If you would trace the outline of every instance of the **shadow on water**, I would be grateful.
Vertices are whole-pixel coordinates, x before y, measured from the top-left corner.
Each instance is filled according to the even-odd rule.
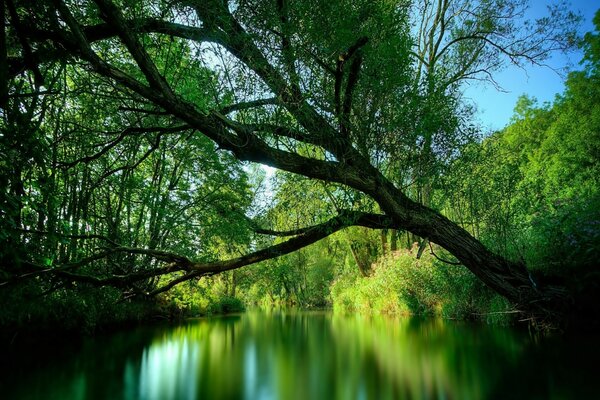
[[[49,345],[14,348],[1,361],[0,394],[7,399],[370,399],[504,399],[508,398],[551,399],[591,398],[596,396],[597,363],[599,352],[595,338],[533,338],[525,332],[510,329],[444,321],[332,315],[328,312],[277,311],[273,312],[251,312],[241,315],[192,320],[182,325],[142,328],[98,338]]]

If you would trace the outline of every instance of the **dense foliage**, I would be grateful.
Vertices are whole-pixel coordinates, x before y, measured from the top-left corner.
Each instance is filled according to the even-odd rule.
[[[600,153],[600,76],[598,34],[589,33],[584,42],[585,56],[582,70],[570,73],[567,79],[565,92],[557,96],[552,104],[537,105],[535,99],[523,96],[516,105],[513,119],[507,127],[479,141],[473,141],[462,147],[460,156],[451,162],[435,188],[433,200],[447,215],[462,223],[468,230],[498,252],[512,259],[524,260],[541,280],[567,279],[573,291],[586,290],[585,296],[591,302],[598,287],[597,259],[600,252],[600,165],[598,157]],[[346,267],[341,265],[337,254],[330,258],[323,250],[303,265],[330,259],[337,272],[331,282],[331,298],[334,308],[352,312],[409,313],[428,313],[461,318],[503,319],[514,315],[510,304],[486,288],[469,272],[436,259],[427,248],[422,258],[416,259],[418,249],[413,237],[395,233],[382,240],[378,235],[372,235],[361,247],[372,247],[369,263],[370,277],[360,273],[360,263],[349,257],[350,247],[346,249]],[[350,240],[339,234],[340,241],[359,240],[359,232],[353,232]],[[390,246],[405,250],[384,254]],[[279,269],[285,265],[275,261]]]
[[[2,2],[3,25],[0,54],[0,303],[0,325],[49,327],[66,320],[65,328],[92,330],[95,325],[154,314],[173,315],[239,311],[246,304],[331,305],[353,311],[437,313],[458,318],[521,307],[537,319],[564,313],[581,292],[586,300],[596,289],[600,227],[598,190],[600,129],[598,33],[586,35],[584,69],[569,76],[566,91],[551,105],[537,106],[533,100],[523,97],[508,128],[482,139],[470,116],[472,109],[461,97],[462,83],[472,79],[493,81],[493,73],[505,63],[542,62],[555,51],[569,51],[577,43],[574,28],[579,18],[557,4],[550,17],[520,24],[528,2],[521,0],[380,1],[194,1],[22,1]],[[276,173],[249,162],[278,167]]]

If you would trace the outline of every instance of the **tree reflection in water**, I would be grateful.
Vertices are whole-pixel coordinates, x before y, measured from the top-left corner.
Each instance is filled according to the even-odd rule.
[[[584,341],[571,342],[563,338],[534,340],[526,333],[511,329],[438,320],[400,319],[380,317],[338,316],[327,312],[276,311],[272,312],[251,312],[241,315],[194,320],[179,326],[137,330],[87,342],[70,357],[57,358],[55,354],[21,354],[19,367],[7,369],[8,377],[12,373],[15,377],[3,380],[1,389],[13,398],[81,399],[86,398],[162,399],[397,399],[570,398],[591,395],[594,365],[582,365],[582,359],[594,360]],[[31,368],[26,359],[37,356],[37,368]],[[576,363],[578,369],[562,367]]]

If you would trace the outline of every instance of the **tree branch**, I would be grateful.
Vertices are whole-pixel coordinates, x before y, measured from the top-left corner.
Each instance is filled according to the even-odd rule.
[[[161,134],[172,133],[178,133],[190,129],[190,125],[179,125],[181,126],[169,127],[129,127],[122,130],[117,138],[108,143],[98,152],[92,155],[83,157],[69,162],[61,162],[57,164],[64,168],[70,168],[81,163],[88,163],[101,157],[124,140],[125,137],[135,134],[152,133],[157,132]]]
[[[434,257],[440,261],[450,265],[453,265],[458,266],[463,264],[460,262],[451,261],[445,260],[436,255],[432,247],[431,241],[428,241],[430,252]]]
[[[287,13],[287,4],[286,0],[276,0],[281,28],[281,42],[282,40],[281,48],[283,61],[288,74],[290,78],[290,85],[295,97],[300,98],[302,97],[300,86],[300,80],[295,64],[295,58],[290,37],[288,33],[289,21]]]
[[[7,38],[6,31],[5,2],[1,0],[0,5],[0,109],[5,109],[8,98],[9,67],[8,66],[8,51],[6,39]]]
[[[361,226],[376,229],[386,229],[392,226],[391,220],[382,214],[366,213],[348,210],[339,210],[338,215],[333,219],[328,221],[328,224],[338,220],[343,223],[350,223],[354,226]],[[283,237],[301,235],[306,233],[314,229],[318,229],[319,225],[306,227],[285,231],[279,231],[257,227],[253,229],[255,233],[266,235]]]
[[[272,98],[259,99],[243,102],[238,103],[223,107],[219,111],[220,114],[226,115],[233,112],[238,111],[249,109],[266,105],[277,105],[277,98],[272,97]]]
[[[352,46],[349,47],[347,51],[339,55],[338,59],[336,63],[335,77],[334,88],[334,102],[337,116],[341,116],[342,112],[342,100],[341,102],[342,93],[341,93],[344,70],[344,66],[347,61],[362,47],[368,42],[368,38],[364,37],[360,37]]]
[[[12,0],[6,0],[6,8],[10,17],[23,51],[24,57],[24,62],[33,72],[36,86],[42,86],[44,82],[44,79],[35,60],[35,56],[29,43],[26,38],[25,29],[20,19],[14,4]],[[1,18],[5,18],[3,14]]]
[[[344,210],[336,216],[323,223],[309,227],[287,232],[280,232],[280,234],[292,233],[295,237],[286,241],[240,257],[227,260],[208,262],[194,262],[184,256],[170,252],[159,250],[124,247],[113,247],[76,262],[50,268],[46,268],[30,263],[34,270],[0,283],[1,286],[27,278],[31,278],[45,274],[52,274],[64,279],[91,284],[97,286],[110,286],[123,287],[136,282],[153,277],[179,271],[188,271],[184,275],[173,280],[165,286],[158,288],[149,294],[154,295],[168,290],[177,284],[196,277],[209,275],[243,267],[287,254],[314,243],[340,230],[350,226],[362,226],[377,229],[387,228],[393,226],[391,219],[384,215]],[[114,275],[104,278],[85,274],[77,274],[70,271],[107,257],[116,253],[122,253],[146,255],[168,263],[166,266],[122,275]],[[274,231],[263,230],[273,235]]]
[[[353,98],[353,93],[357,83],[362,61],[362,57],[359,51],[351,63],[346,90],[345,89],[344,100],[340,120],[340,132],[343,138],[349,138],[350,124],[350,116]]]
[[[125,45],[150,84],[152,86],[160,90],[164,95],[175,96],[171,88],[164,77],[161,75],[153,61],[128,27],[124,19],[122,14],[112,2],[107,0],[95,0],[101,12],[101,17],[106,20],[109,24],[113,24],[117,28],[118,34],[122,41]]]

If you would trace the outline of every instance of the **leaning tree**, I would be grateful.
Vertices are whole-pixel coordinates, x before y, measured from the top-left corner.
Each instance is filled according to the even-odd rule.
[[[436,211],[430,204],[431,183],[439,165],[456,152],[466,133],[467,116],[460,95],[463,83],[473,79],[493,81],[494,72],[506,64],[542,64],[554,51],[570,49],[575,43],[574,24],[578,19],[559,4],[551,8],[549,16],[533,21],[525,21],[526,2],[522,0],[447,0],[416,2],[401,0],[370,1],[207,0],[145,1],[78,0],[8,1],[2,3],[4,29],[0,39],[1,107],[13,96],[8,80],[30,76],[38,95],[48,96],[45,73],[50,65],[76,65],[79,73],[101,77],[110,87],[127,93],[140,104],[123,111],[135,116],[161,116],[173,123],[169,134],[203,135],[241,162],[258,163],[344,188],[372,200],[378,207],[377,214],[348,209],[317,225],[284,232],[255,228],[259,233],[287,236],[287,241],[232,259],[201,262],[157,248],[137,248],[117,244],[86,259],[45,269],[32,263],[6,281],[45,274],[93,284],[122,286],[176,271],[180,274],[163,286],[148,291],[157,294],[187,280],[245,266],[297,250],[348,226],[403,229],[442,247],[492,289],[530,312],[544,314],[560,310],[568,295],[562,288],[537,282],[524,265],[491,252],[463,228]],[[185,69],[182,59],[201,64],[214,75],[194,90],[212,93],[213,100],[199,105],[189,93],[181,93],[164,63],[176,63]],[[161,262],[129,274],[79,274],[79,266],[117,253],[140,254]],[[154,49],[168,42],[182,44],[170,60],[156,59]],[[135,131],[138,118],[127,119]]]

